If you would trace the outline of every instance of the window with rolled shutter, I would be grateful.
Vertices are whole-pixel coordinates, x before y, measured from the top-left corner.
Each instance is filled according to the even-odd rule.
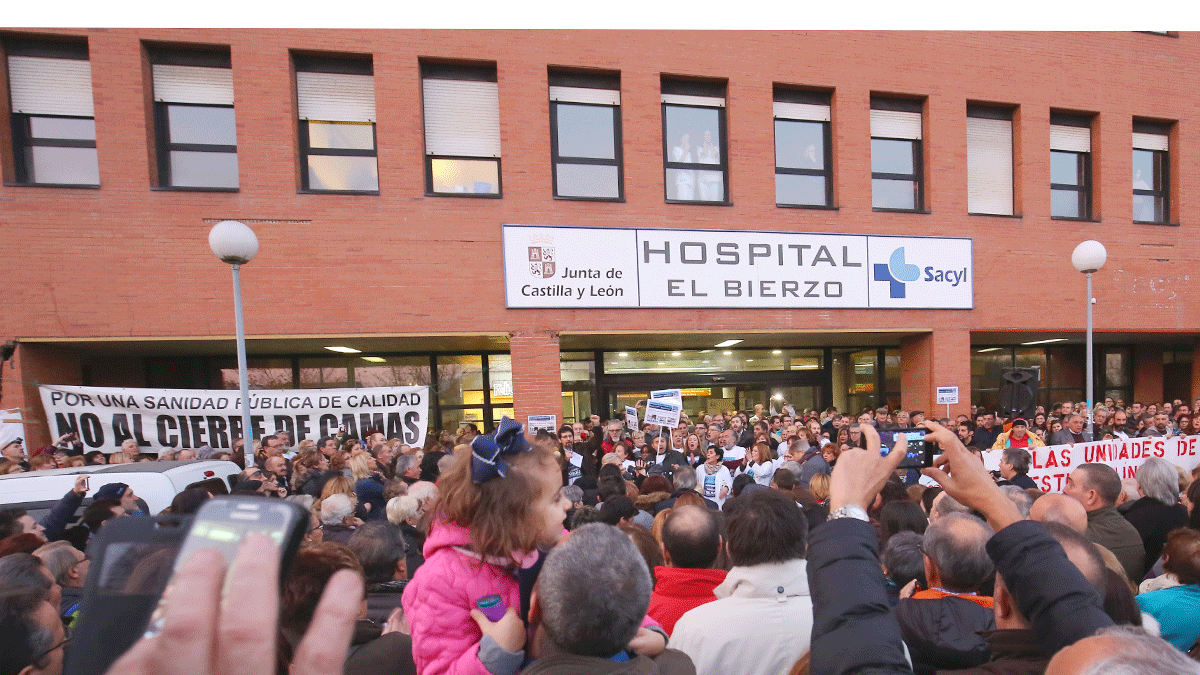
[[[159,187],[189,190],[236,190],[239,186],[235,101],[229,50],[193,50],[151,47],[147,49],[151,65],[155,120]]]
[[[774,91],[773,112],[774,122],[776,202],[780,206],[825,207],[832,206],[831,139],[831,95],[827,92],[799,90],[777,86]]]
[[[564,72],[551,70],[549,74],[549,90],[553,193],[556,198],[619,201],[623,198],[623,177],[621,135],[621,98],[619,74]]]
[[[729,171],[726,126],[726,82],[716,80],[686,80],[662,77],[660,98],[663,127],[664,185],[666,202],[729,203]]]
[[[379,192],[376,132],[376,106],[373,67],[371,59],[342,59],[295,55],[296,89],[302,163],[302,190],[312,192],[369,193],[375,194]]]
[[[872,96],[871,101],[870,121],[871,127],[872,200],[874,208],[883,210],[922,211],[923,207],[922,102],[908,99],[894,99]]]
[[[1013,185],[1013,134],[1012,115],[1010,111],[998,109],[989,109],[976,112],[968,109],[967,126],[968,212],[979,214],[1014,215]]]
[[[1135,120],[1132,137],[1133,221],[1141,223],[1166,224],[1170,222],[1170,172],[1169,139],[1170,125],[1156,122],[1146,122]]]
[[[1091,116],[1052,112],[1049,138],[1051,166],[1051,217],[1057,218],[1087,220],[1091,218],[1092,191],[1091,140]]]
[[[501,148],[500,137],[498,84],[494,67],[458,66],[439,64],[422,64],[422,87],[427,173],[427,193],[441,195],[496,197],[501,195],[500,174]]]
[[[25,41],[5,41],[7,60],[16,179],[18,183],[37,185],[99,186],[99,176],[91,69],[86,43]]]

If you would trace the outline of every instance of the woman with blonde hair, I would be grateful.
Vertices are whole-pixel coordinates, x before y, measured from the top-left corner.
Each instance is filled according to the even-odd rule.
[[[358,502],[361,506],[359,516],[364,520],[376,520],[384,517],[386,502],[383,495],[385,486],[384,480],[378,469],[377,461],[371,454],[364,452],[350,457],[347,463],[355,483],[355,492]]]
[[[108,464],[115,464],[130,463],[130,460],[125,452],[117,451],[108,456]]]
[[[809,489],[818,503],[823,505],[828,501],[830,494],[830,479],[828,474],[818,473],[810,479]]]

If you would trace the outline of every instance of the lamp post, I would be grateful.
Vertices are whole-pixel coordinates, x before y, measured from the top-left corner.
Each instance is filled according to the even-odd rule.
[[[1086,352],[1087,407],[1088,432],[1094,436],[1093,392],[1094,381],[1093,368],[1093,307],[1094,299],[1092,289],[1092,275],[1105,265],[1107,257],[1106,248],[1099,242],[1094,240],[1087,240],[1079,244],[1074,250],[1071,257],[1072,263],[1078,271],[1085,274],[1087,279],[1087,298],[1086,303],[1087,317]]]
[[[214,225],[209,234],[209,244],[212,251],[220,260],[232,266],[238,366],[240,386],[242,417],[242,428],[244,468],[248,468],[254,465],[253,448],[253,433],[249,405],[247,362],[240,279],[240,266],[251,261],[258,252],[258,240],[253,230],[241,222],[226,220]]]

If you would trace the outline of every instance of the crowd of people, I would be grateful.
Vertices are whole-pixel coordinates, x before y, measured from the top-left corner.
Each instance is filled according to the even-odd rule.
[[[255,462],[239,473],[231,493],[294,502],[311,514],[304,541],[279,588],[278,563],[247,565],[225,592],[255,603],[220,601],[224,559],[203,553],[185,562],[170,592],[188,600],[168,603],[163,633],[140,642],[112,667],[112,673],[471,674],[557,673],[672,674],[909,673],[1200,674],[1200,608],[1200,475],[1150,457],[1124,482],[1108,464],[1082,464],[1071,473],[1063,494],[1044,494],[1028,478],[1030,446],[1091,440],[1075,427],[1081,411],[1068,401],[1024,419],[981,410],[972,418],[927,420],[921,412],[876,408],[852,417],[830,411],[730,411],[682,421],[675,429],[627,429],[622,421],[593,418],[532,435],[508,418],[486,436],[472,425],[434,435],[419,449],[377,433],[294,442],[285,431],[255,441]],[[40,520],[19,509],[0,510],[0,675],[58,675],[68,643],[66,629],[88,611],[84,596],[95,537],[112,518],[153,516],[131,488],[121,483],[104,485],[86,506],[83,478]],[[1094,409],[1097,436],[1195,434],[1186,403],[1141,406],[1108,400]],[[916,426],[943,449],[936,468],[898,471],[905,443],[880,451],[880,431]],[[21,445],[3,447],[5,461],[32,469],[94,461],[67,437],[27,458]],[[121,450],[127,460],[242,458],[203,447],[149,457],[134,447]],[[214,495],[201,487],[179,492],[168,512],[191,515]],[[234,562],[272,560],[272,542],[252,538]],[[999,453],[999,472],[985,469],[983,450]]]

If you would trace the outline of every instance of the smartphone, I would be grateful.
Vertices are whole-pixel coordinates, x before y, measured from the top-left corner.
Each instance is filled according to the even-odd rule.
[[[85,475],[84,480],[84,485],[85,493],[90,490],[90,477]]]
[[[308,512],[294,504],[280,500],[249,496],[216,496],[204,503],[194,517],[176,558],[173,573],[197,551],[211,548],[222,554],[228,567],[232,565],[243,540],[249,535],[264,534],[274,540],[281,552],[281,581],[304,536],[309,519]],[[159,602],[144,632],[149,637],[161,631],[166,605],[165,597]]]
[[[926,429],[922,427],[911,427],[879,431],[881,456],[887,456],[900,438],[907,440],[906,455],[897,468],[909,469],[933,466],[933,462],[937,455],[941,454],[940,446],[925,440]]]
[[[492,594],[480,598],[476,600],[476,606],[491,622],[498,622],[506,614],[506,608],[500,595],[496,594]]]
[[[191,516],[163,515],[164,516],[115,518],[108,521],[87,550],[92,561],[80,613],[72,629],[73,640],[66,649],[64,672],[68,675],[101,675],[142,636],[174,569],[176,557],[191,523]]]

